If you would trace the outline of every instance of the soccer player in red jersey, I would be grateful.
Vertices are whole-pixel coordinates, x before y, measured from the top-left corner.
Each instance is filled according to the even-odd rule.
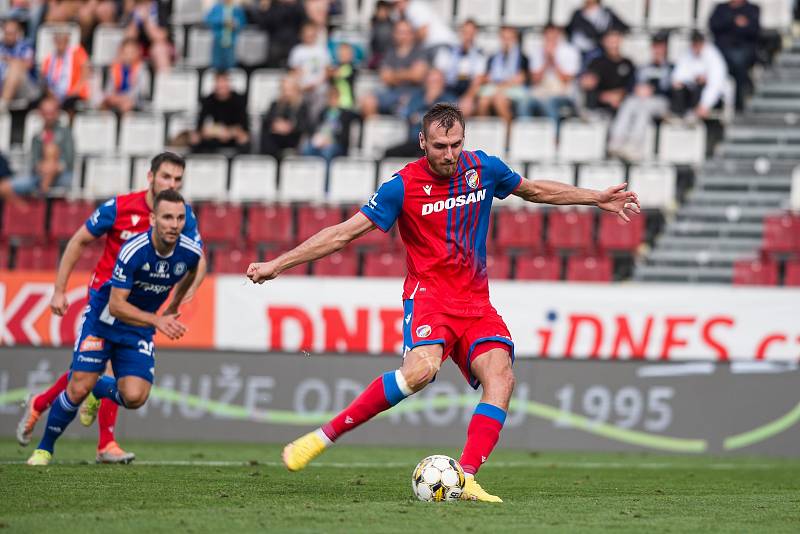
[[[459,108],[442,103],[434,105],[424,116],[419,142],[426,156],[406,166],[380,187],[363,208],[346,222],[324,229],[292,250],[268,262],[250,264],[246,275],[256,284],[275,278],[284,270],[328,255],[378,227],[386,233],[396,221],[407,252],[408,273],[403,290],[405,356],[400,368],[377,377],[349,406],[325,425],[285,446],[282,459],[289,470],[300,470],[344,434],[425,387],[434,378],[444,359],[451,357],[472,387],[482,386],[482,396],[467,429],[467,437],[460,462],[468,478],[461,498],[491,502],[503,502],[480,487],[474,477],[497,443],[514,386],[513,363],[514,345],[505,323],[490,302],[486,266],[486,242],[492,198],[505,198],[511,193],[531,202],[561,205],[591,205],[617,214],[627,222],[630,214],[640,212],[638,197],[622,184],[598,192],[552,181],[524,179],[498,158],[479,151],[464,151],[464,120]]]
[[[85,247],[102,236],[106,236],[104,251],[96,266],[89,285],[89,293],[95,292],[111,277],[117,256],[123,243],[133,236],[147,231],[150,227],[150,216],[155,196],[166,189],[179,190],[183,181],[185,162],[181,156],[167,151],[154,157],[147,176],[149,187],[145,190],[117,196],[102,204],[72,236],[60,261],[50,305],[51,312],[62,317],[67,310],[68,302],[65,293],[69,278]],[[97,415],[99,432],[96,461],[100,463],[129,463],[135,458],[135,454],[122,450],[115,439],[114,430],[119,405],[104,398]],[[69,372],[65,372],[51,387],[39,394],[29,396],[16,431],[19,444],[25,447],[29,442],[36,423],[42,414],[67,387]],[[196,219],[190,207],[186,203],[186,224],[182,233],[202,246]],[[206,272],[206,258],[201,257],[196,278],[182,301],[187,302],[199,286]],[[81,421],[88,426],[92,419]]]

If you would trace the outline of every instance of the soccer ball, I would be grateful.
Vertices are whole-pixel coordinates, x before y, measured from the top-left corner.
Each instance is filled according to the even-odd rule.
[[[445,455],[433,455],[425,458],[416,466],[412,474],[412,489],[417,498],[421,501],[430,502],[437,502],[458,500],[463,490],[465,483],[465,475],[463,469],[457,461]]]

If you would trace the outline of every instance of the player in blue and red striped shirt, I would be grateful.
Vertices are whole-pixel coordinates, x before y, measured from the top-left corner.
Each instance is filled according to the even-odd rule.
[[[378,227],[386,233],[396,221],[407,252],[408,273],[404,287],[404,332],[405,354],[401,368],[378,377],[354,402],[324,426],[288,444],[283,453],[283,461],[292,472],[301,469],[344,434],[426,386],[434,378],[444,359],[451,357],[472,387],[482,386],[482,397],[469,424],[466,443],[460,461],[468,478],[461,498],[481,501],[502,502],[479,486],[473,477],[497,443],[514,386],[513,364],[514,346],[508,328],[490,302],[486,264],[486,243],[492,199],[514,194],[531,202],[564,205],[592,205],[617,214],[628,222],[628,212],[639,213],[639,199],[622,184],[598,192],[552,181],[524,179],[498,158],[479,151],[464,151],[464,119],[457,107],[442,103],[434,105],[424,117],[420,145],[426,156],[406,166],[381,186],[360,211],[347,221],[325,229],[294,249],[269,262],[250,264],[247,275],[253,282],[262,283],[292,267],[330,254]]]

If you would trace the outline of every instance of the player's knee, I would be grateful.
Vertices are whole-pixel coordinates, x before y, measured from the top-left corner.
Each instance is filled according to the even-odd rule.
[[[411,390],[416,392],[422,389],[435,378],[441,364],[441,358],[424,350],[417,353],[415,359],[406,361],[401,369],[402,374]]]
[[[122,390],[120,393],[123,399],[126,408],[134,410],[139,408],[144,405],[148,398],[149,392],[142,390]]]
[[[67,394],[73,403],[81,403],[89,394],[92,390],[92,384],[84,381],[70,381],[67,387]]]

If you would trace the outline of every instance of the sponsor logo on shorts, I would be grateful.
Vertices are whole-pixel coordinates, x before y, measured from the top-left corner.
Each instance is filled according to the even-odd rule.
[[[475,189],[477,188],[479,180],[479,176],[477,170],[473,169],[469,169],[465,174],[465,179],[470,188]]]
[[[94,358],[86,356],[80,355],[77,357],[78,362],[86,363],[101,364],[102,364],[103,360],[99,358]]]
[[[88,335],[80,344],[79,351],[84,352],[95,351],[99,351],[103,350],[104,346],[104,339],[92,335]]]
[[[417,337],[421,338],[425,338],[431,335],[432,329],[429,325],[421,325],[416,329],[416,333]]]

